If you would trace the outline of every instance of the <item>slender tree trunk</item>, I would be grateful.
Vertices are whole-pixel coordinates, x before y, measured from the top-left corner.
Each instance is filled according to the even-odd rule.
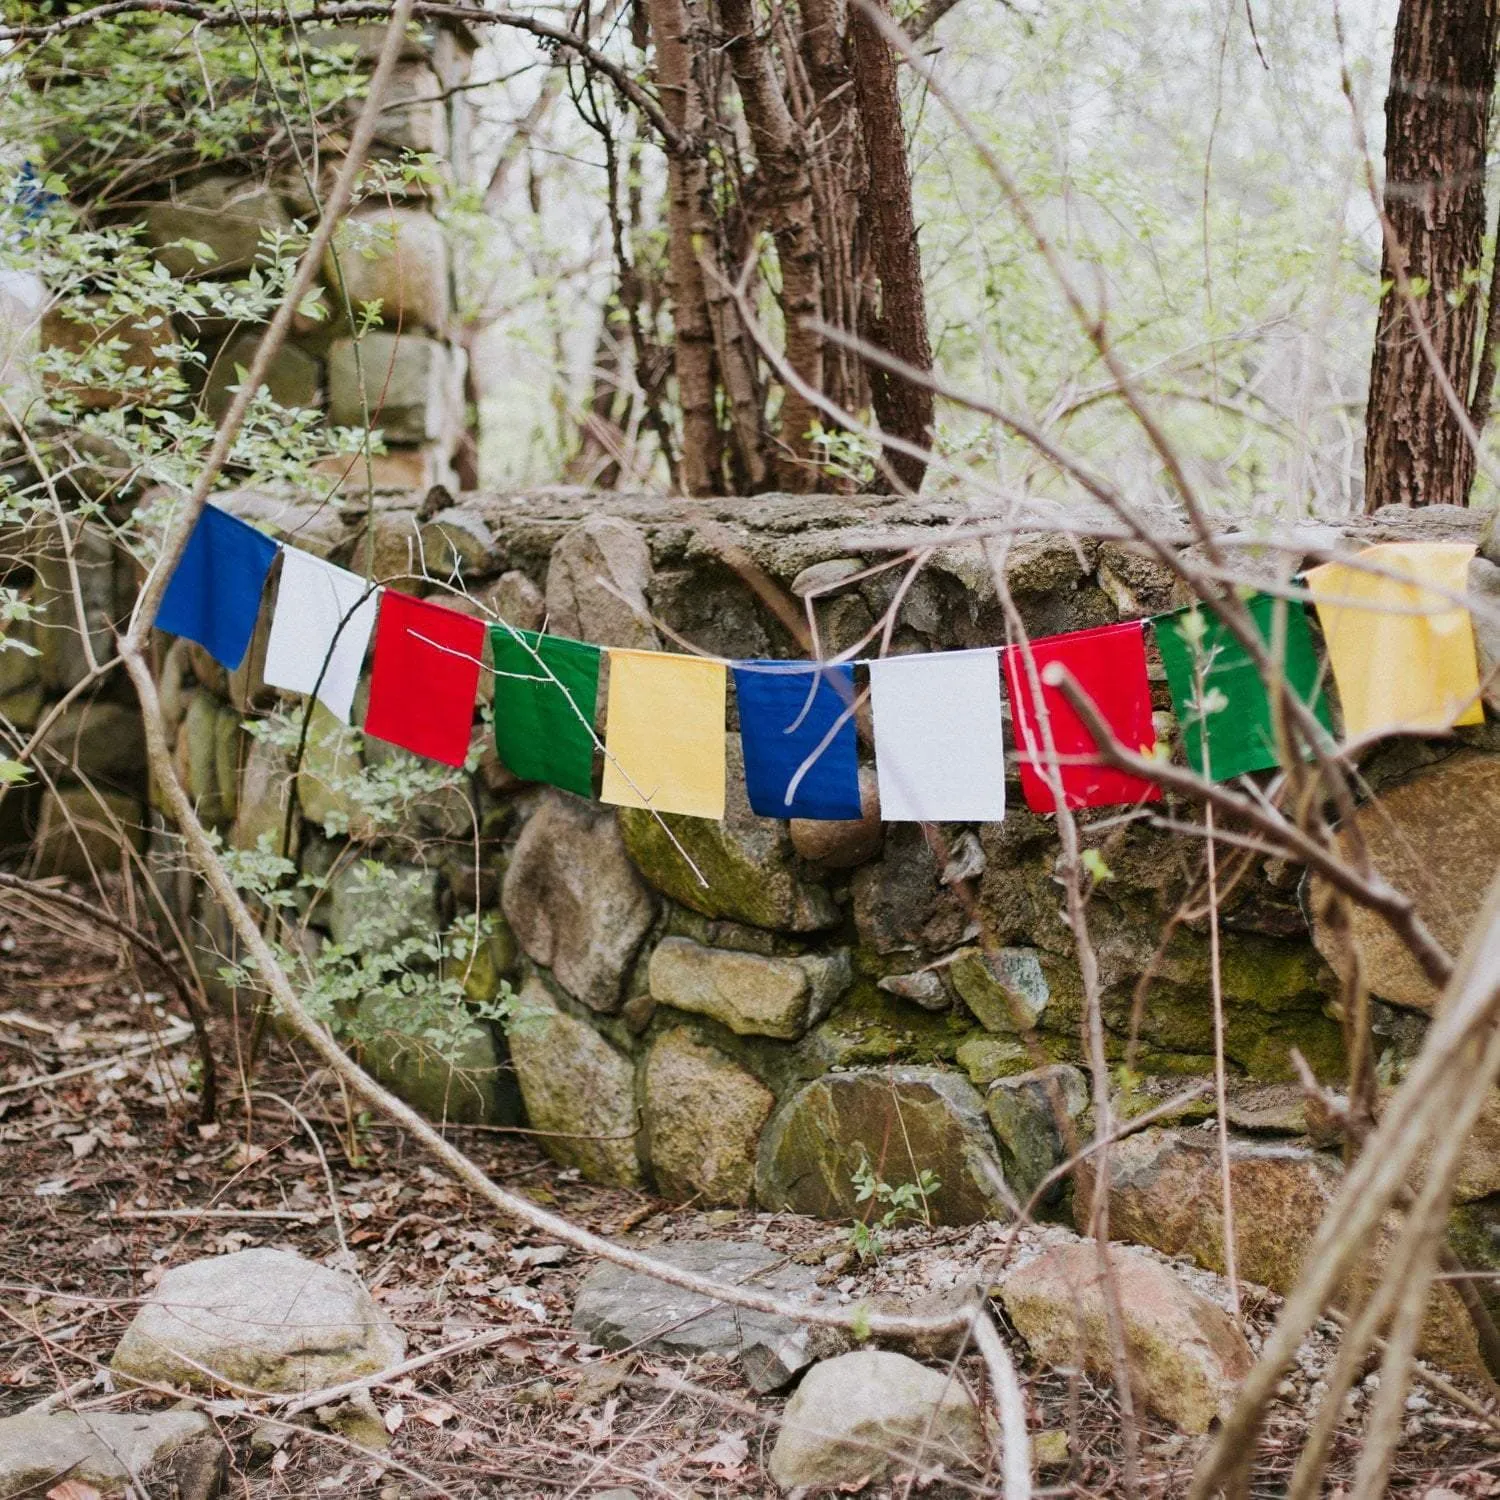
[[[1461,402],[1467,402],[1474,372],[1480,309],[1479,274],[1486,223],[1484,185],[1489,114],[1495,78],[1496,23],[1500,0],[1402,0],[1398,15],[1387,104],[1385,209],[1439,358]],[[1383,293],[1372,361],[1365,454],[1366,510],[1390,503],[1466,505],[1475,469],[1474,455],[1416,335],[1395,281],[1396,268],[1387,242],[1382,264]]]
[[[821,253],[815,226],[811,184],[804,143],[775,72],[769,47],[757,29],[753,0],[719,0],[726,44],[755,154],[755,207],[764,212],[777,246],[787,362],[810,388],[823,390],[823,338],[808,322],[823,317]],[[784,391],[781,408],[779,481],[785,489],[803,492],[817,488],[819,476],[808,431],[822,416],[815,405],[790,388]]]
[[[872,341],[913,367],[930,372],[932,363],[910,179],[894,55],[876,25],[862,9],[852,8],[849,23],[856,88],[868,162],[868,183],[865,204],[871,254],[879,285],[878,309],[871,324]],[[924,447],[930,446],[935,412],[932,390],[879,370],[868,369],[875,410],[883,430]],[[927,466],[919,459],[887,449],[886,459],[902,482],[913,490],[919,489]]]
[[[704,279],[694,242],[712,222],[708,200],[708,175],[703,158],[698,153],[671,153],[668,166],[668,274],[673,300],[674,360],[683,424],[680,482],[685,494],[712,495],[721,487],[722,445],[715,405],[714,337]],[[704,111],[694,60],[687,0],[645,0],[655,46],[657,82],[664,114],[674,129],[694,137],[701,135]]]

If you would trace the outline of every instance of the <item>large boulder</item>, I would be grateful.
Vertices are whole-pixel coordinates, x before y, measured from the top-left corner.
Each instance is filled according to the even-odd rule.
[[[812,1081],[783,1101],[762,1135],[757,1164],[757,1197],[762,1207],[837,1219],[866,1216],[880,1205],[859,1201],[854,1178],[866,1168],[891,1187],[917,1182],[923,1169],[933,1172],[940,1184],[926,1199],[925,1210],[933,1223],[969,1223],[1007,1214],[1003,1174],[979,1096],[965,1078],[938,1068],[910,1066],[828,1074]]]
[[[110,1363],[116,1374],[127,1379],[204,1389],[222,1387],[252,1391],[289,1392],[317,1389],[383,1370],[402,1361],[406,1341],[356,1278],[283,1250],[259,1248],[187,1263],[167,1271],[126,1331]]]
[[[929,1368],[900,1353],[861,1349],[823,1362],[810,1370],[787,1405],[768,1466],[772,1478],[783,1490],[818,1489],[857,1490],[900,1469],[924,1473],[986,1467],[989,1455],[981,1417],[965,1386],[948,1372]]]
[[[1228,1412],[1237,1389],[1254,1362],[1244,1336],[1224,1309],[1189,1287],[1164,1266],[1141,1251],[1113,1246],[1107,1248],[1111,1278],[1118,1289],[1133,1394],[1147,1409],[1189,1433],[1202,1433]],[[1115,1375],[1099,1245],[1084,1241],[1055,1245],[1004,1274],[997,1292],[1008,1316],[1040,1364],[1083,1368],[1109,1380]]]
[[[644,535],[632,522],[616,516],[592,515],[574,525],[553,545],[546,581],[546,609],[554,632],[601,645],[621,648],[660,649],[660,638],[651,620],[648,593],[652,576],[652,559]]]
[[[546,967],[570,994],[599,1012],[613,1012],[621,1006],[623,979],[654,920],[656,903],[627,856],[616,821],[609,812],[555,791],[545,796],[518,838],[502,887],[502,909],[523,950],[534,961]]]
[[[455,1123],[513,1125],[520,1121],[520,1101],[514,1074],[490,1024],[477,1019],[459,1025],[455,1035],[445,1039],[441,1047],[424,1038],[393,1030],[376,1030],[361,1046],[361,1061],[368,1070],[400,1098],[431,1120]],[[362,1002],[361,1013],[370,1008]]]
[[[658,1036],[651,1048],[644,1071],[644,1122],[652,1173],[659,1191],[668,1198],[711,1204],[745,1205],[753,1195],[757,1142],[775,1103],[773,1094],[751,1074],[716,1049],[699,1042],[686,1028],[674,1028]]]
[[[1372,863],[1392,886],[1408,894],[1436,939],[1457,955],[1473,925],[1494,874],[1500,835],[1500,755],[1462,750],[1396,784],[1387,786],[1354,813],[1354,828],[1341,828],[1334,837],[1339,853],[1352,859],[1356,841],[1362,842]],[[1349,911],[1350,937],[1361,962],[1361,972],[1374,994],[1397,1004],[1430,1012],[1439,995],[1406,948],[1377,914],[1355,905]],[[1313,879],[1309,888],[1316,944],[1336,970],[1346,963],[1342,946],[1323,914],[1329,894],[1322,880]]]
[[[540,979],[533,976],[521,989],[519,1013],[509,1033],[512,1060],[531,1127],[544,1133],[540,1143],[556,1161],[579,1168],[589,1180],[628,1187],[641,1186],[643,1177],[636,1147],[639,1124],[634,1091],[634,1070],[629,1060],[585,1022],[563,1010]]]
[[[644,809],[620,809],[618,815],[626,850],[647,880],[671,899],[711,918],[727,918],[756,927],[789,932],[816,931],[836,923],[839,913],[827,889],[804,876],[784,822],[757,817],[751,810],[745,786],[742,753],[738,734],[726,738],[727,801],[724,819],[719,821],[666,814],[659,817]],[[679,843],[693,863],[684,860]]]
[[[140,850],[145,846],[144,809],[139,801],[123,794],[74,786],[52,786],[43,793],[32,849],[39,874],[61,875],[77,879],[90,879],[96,871],[122,869],[128,849]]]
[[[607,1348],[652,1350],[683,1357],[709,1354],[739,1361],[750,1388],[763,1393],[781,1388],[817,1356],[826,1337],[793,1319],[727,1305],[604,1261],[585,1277],[574,1304],[573,1327],[587,1341]],[[643,1252],[674,1267],[727,1284],[763,1290],[793,1302],[818,1300],[814,1270],[788,1262],[785,1256],[756,1243],[702,1241],[642,1247]]]
[[[172,1410],[158,1413],[72,1412],[18,1415],[0,1420],[0,1500],[19,1500],[23,1496],[40,1496],[65,1480],[107,1496],[126,1494],[174,1495],[175,1500],[211,1500],[221,1487],[226,1451],[209,1418],[199,1411]]]
[[[683,937],[667,937],[654,949],[649,966],[650,994],[660,1004],[712,1017],[736,1033],[795,1040],[826,1015],[851,982],[852,971],[847,950],[800,956],[770,956],[705,946]]]
[[[1041,1069],[1000,1077],[990,1086],[985,1099],[986,1112],[997,1139],[1007,1180],[1024,1196],[1035,1192],[1044,1178],[1070,1156],[1068,1126],[1079,1121],[1089,1105],[1088,1081],[1079,1069],[1069,1064],[1055,1064]],[[1080,1131],[1072,1130],[1073,1150]],[[1061,1190],[1060,1182],[1051,1193],[1054,1198]]]

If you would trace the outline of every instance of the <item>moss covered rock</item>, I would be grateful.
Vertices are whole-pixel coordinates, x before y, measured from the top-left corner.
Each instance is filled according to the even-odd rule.
[[[762,1135],[757,1166],[757,1197],[763,1207],[831,1218],[879,1216],[879,1204],[858,1201],[855,1176],[866,1168],[891,1187],[917,1182],[924,1169],[936,1175],[940,1186],[925,1199],[925,1212],[936,1223],[967,1223],[1004,1215],[1003,1174],[979,1096],[961,1076],[938,1068],[902,1067],[829,1074],[804,1086],[781,1104]]]
[[[835,924],[839,916],[828,890],[804,876],[785,823],[755,816],[748,803],[738,735],[727,736],[728,786],[726,813],[722,822],[666,814],[660,818],[642,809],[621,809],[618,815],[625,846],[638,869],[657,890],[698,913],[780,931],[809,933]],[[680,844],[703,877],[701,882],[672,841]]]
[[[1030,948],[1002,948],[990,955],[977,946],[959,950],[949,968],[949,979],[968,1008],[988,1031],[1007,1034],[1022,1033],[1036,1026],[1051,996],[1038,954]]]
[[[490,1024],[475,1020],[464,1027],[457,1046],[441,1051],[422,1039],[387,1031],[378,1034],[362,1046],[362,1062],[379,1080],[430,1120],[471,1124],[517,1124],[520,1118],[520,1098],[515,1078]]]

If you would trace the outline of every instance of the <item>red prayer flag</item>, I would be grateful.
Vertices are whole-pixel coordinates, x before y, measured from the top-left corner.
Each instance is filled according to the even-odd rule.
[[[482,620],[390,590],[383,591],[376,630],[369,706],[364,725],[365,732],[418,754],[454,766],[462,766],[469,750],[485,630]]]
[[[1030,646],[1039,679],[1054,661],[1070,675],[1124,748],[1149,755],[1155,743],[1145,652],[1143,622],[1137,621],[1034,640]],[[1042,814],[1057,811],[1047,773],[1046,743],[1036,722],[1033,682],[1022,647],[1009,647],[1003,652],[1005,676],[1012,710],[1023,794],[1029,809]],[[1072,763],[1057,766],[1066,806],[1076,808],[1160,800],[1160,790],[1154,783],[1102,765]],[[1098,745],[1061,691],[1042,682],[1040,689],[1058,759],[1096,755]]]

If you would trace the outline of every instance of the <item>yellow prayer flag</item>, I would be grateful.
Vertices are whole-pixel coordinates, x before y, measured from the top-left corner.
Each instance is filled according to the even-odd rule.
[[[600,797],[606,803],[722,820],[724,815],[726,790],[725,728],[727,673],[724,663],[682,655],[611,648],[609,655],[605,763]]]
[[[1470,612],[1450,596],[1466,592],[1468,565],[1477,548],[1466,543],[1392,543],[1366,547],[1355,561],[1384,571],[1378,574],[1349,563],[1327,563],[1309,571],[1306,579],[1314,597],[1341,703],[1346,740],[1393,730],[1445,730],[1453,725],[1483,723],[1475,643]]]

